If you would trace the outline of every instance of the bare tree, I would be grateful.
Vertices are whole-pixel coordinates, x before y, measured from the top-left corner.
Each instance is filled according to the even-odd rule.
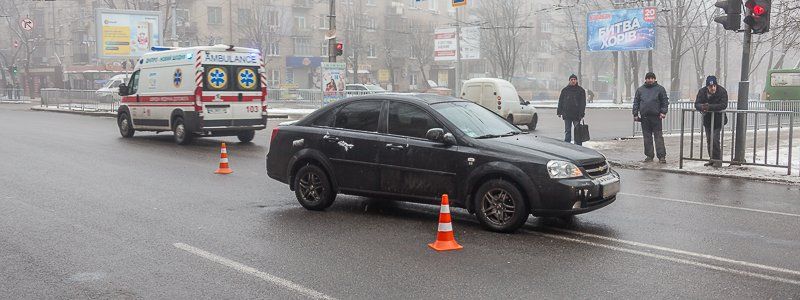
[[[692,49],[691,45],[687,46],[689,36],[692,26],[696,26],[698,22],[704,15],[704,11],[713,9],[709,1],[699,0],[660,0],[658,5],[661,9],[663,18],[658,18],[666,29],[670,48],[670,80],[671,78],[670,91],[673,97],[679,97],[681,88],[681,69],[684,57]]]
[[[33,85],[28,82],[32,57],[38,47],[44,36],[36,31],[32,31],[24,30],[17,21],[23,19],[23,13],[28,14],[20,10],[22,6],[23,0],[4,0],[0,9],[0,14],[10,17],[3,18],[6,20],[12,39],[19,40],[19,46],[15,49],[13,54],[7,63],[11,65],[16,65],[19,55],[23,55],[23,60],[24,66],[22,78],[22,82],[28,83],[26,91],[28,95],[33,95]],[[12,81],[15,85],[21,82],[12,76]]]
[[[485,0],[480,2],[479,16],[482,23],[482,44],[483,51],[491,65],[494,74],[502,78],[509,80],[514,76],[517,66],[517,62],[524,42],[523,37],[523,31],[531,27],[525,23],[531,13],[525,13],[524,5],[528,1],[518,0]]]
[[[419,22],[414,22],[410,29],[409,36],[411,59],[413,60],[422,76],[425,89],[429,88],[426,67],[430,67],[434,60],[433,55],[434,50],[433,33],[434,30],[430,24],[423,24]]]
[[[258,49],[262,54],[265,63],[269,63],[274,57],[269,55],[270,51],[271,43],[278,43],[288,35],[288,28],[281,28],[280,24],[284,24],[285,11],[276,5],[263,4],[258,0],[250,0],[251,8],[248,15],[239,20],[238,26],[243,36],[247,38],[250,44],[248,46]]]

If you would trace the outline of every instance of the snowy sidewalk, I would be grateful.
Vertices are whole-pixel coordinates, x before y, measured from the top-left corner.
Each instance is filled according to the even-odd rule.
[[[112,109],[111,104],[100,104],[99,107],[88,105],[63,105],[59,107],[55,106],[32,106],[30,110],[53,112],[79,114],[84,115],[97,116],[116,117],[116,111]],[[314,111],[314,109],[280,109],[276,108],[274,109],[268,108],[268,118],[273,119],[279,119],[283,118],[298,119]]]
[[[597,100],[591,103],[587,103],[587,108],[596,109],[632,109],[632,103],[628,102],[619,104],[614,102],[610,100]],[[537,108],[558,108],[558,100],[544,100],[542,101],[531,101],[531,105]]]
[[[796,127],[794,130],[791,175],[787,175],[787,168],[756,166],[731,166],[724,164],[722,168],[705,167],[703,161],[692,161],[684,160],[683,170],[679,167],[680,149],[680,135],[664,136],[667,153],[667,165],[656,162],[644,163],[643,139],[639,138],[607,141],[595,141],[585,142],[584,146],[602,152],[613,164],[623,168],[636,169],[656,170],[677,173],[695,174],[758,180],[794,184],[800,185],[800,128]],[[787,165],[789,150],[788,132],[782,132],[779,149],[777,145],[774,130],[770,134],[770,145],[766,152],[769,164],[775,164],[777,158],[780,164]],[[747,162],[753,162],[753,152],[755,151],[756,162],[763,163],[765,154],[764,143],[764,132],[759,132],[757,149],[753,149],[752,130],[748,134],[747,147],[745,157]],[[731,160],[730,137],[726,135],[723,148],[723,159]],[[694,157],[699,158],[699,134],[695,134]],[[689,136],[687,134],[684,144],[684,156],[689,157]],[[703,157],[708,158],[708,151],[703,144]]]

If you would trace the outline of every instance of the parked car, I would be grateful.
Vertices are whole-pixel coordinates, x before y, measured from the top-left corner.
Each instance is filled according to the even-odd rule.
[[[521,98],[512,84],[505,80],[494,78],[477,78],[468,80],[462,85],[461,94],[461,98],[469,100],[479,104],[505,118],[511,123],[517,125],[526,125],[530,131],[535,130],[538,123],[538,114],[536,108],[527,101]]]
[[[124,83],[128,81],[130,75],[126,74],[120,74],[112,77],[99,89],[95,93],[97,98],[103,102],[107,102],[108,103],[120,101],[122,99],[119,95],[119,86]]]
[[[491,231],[510,232],[521,227],[529,216],[568,216],[588,212],[608,205],[616,199],[620,182],[618,173],[612,170],[602,154],[594,150],[524,132],[493,112],[475,103],[457,98],[426,94],[382,94],[349,98],[323,107],[299,121],[278,126],[273,130],[266,164],[269,177],[289,185],[301,205],[310,210],[324,210],[332,204],[337,194],[348,194],[433,204],[439,204],[441,194],[449,194],[451,206],[465,208],[476,215],[483,226]]]

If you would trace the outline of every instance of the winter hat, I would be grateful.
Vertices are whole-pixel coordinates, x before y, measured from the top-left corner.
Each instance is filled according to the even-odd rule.
[[[651,78],[656,79],[656,77],[654,73],[652,72],[648,72],[645,77],[645,79],[647,79]]]
[[[711,75],[706,78],[706,86],[715,85],[717,84],[717,78],[715,76]]]
[[[572,76],[571,74],[569,78],[570,80],[574,78],[575,79],[577,80],[578,79],[576,75],[574,74],[572,74]]]

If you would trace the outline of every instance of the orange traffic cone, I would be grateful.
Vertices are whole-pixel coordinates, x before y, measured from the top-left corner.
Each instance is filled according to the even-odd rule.
[[[437,237],[436,241],[433,243],[427,245],[437,251],[459,250],[464,248],[455,241],[452,227],[448,196],[449,195],[445,194],[442,197],[442,201],[440,209],[439,221]]]
[[[224,174],[222,175],[234,173],[233,172],[229,167],[227,151],[226,144],[222,142],[221,149],[221,155],[219,164],[219,168],[213,173],[218,174]]]

